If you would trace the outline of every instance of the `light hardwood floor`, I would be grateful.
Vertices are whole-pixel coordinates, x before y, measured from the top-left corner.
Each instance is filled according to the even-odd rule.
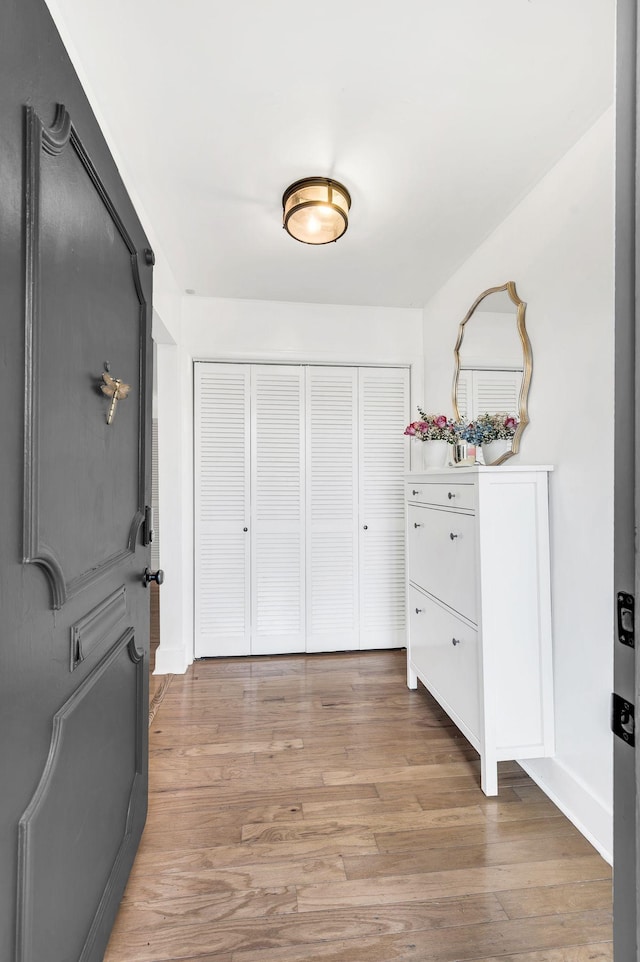
[[[197,662],[185,676],[174,676],[150,728],[150,806],[147,827],[104,962],[308,962],[467,962],[603,962],[611,960],[611,868],[514,762],[501,764],[499,797],[487,799],[480,790],[478,757],[423,688],[410,692],[405,685],[405,651],[213,660]]]

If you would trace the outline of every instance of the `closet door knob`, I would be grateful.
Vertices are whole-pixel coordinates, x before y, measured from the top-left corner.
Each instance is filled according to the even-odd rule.
[[[243,532],[248,532],[248,527],[243,527]]]
[[[452,637],[452,645],[455,646],[459,645],[461,642],[461,640],[454,637],[453,639]]]
[[[416,607],[415,610],[416,614],[422,613],[423,611],[424,610]]]
[[[450,492],[448,492],[448,499],[450,500],[456,497],[456,496],[454,493]]]
[[[449,536],[452,541],[458,538],[460,536],[457,534],[452,532],[451,531]]]
[[[366,524],[363,525],[363,530],[368,530],[368,525]]]
[[[418,528],[424,526],[424,524],[422,523],[418,523],[414,522],[414,528]]]
[[[412,491],[412,495],[415,496],[420,494],[420,491],[418,490],[413,489]]]

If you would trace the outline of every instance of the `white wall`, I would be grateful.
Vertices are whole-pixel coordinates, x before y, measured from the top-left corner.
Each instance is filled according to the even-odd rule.
[[[184,347],[196,358],[299,360],[360,363],[408,363],[422,359],[421,311],[401,308],[362,307],[286,302],[184,297],[183,302]]]
[[[159,349],[159,395],[166,391],[165,404],[175,409],[166,413],[179,427],[173,432],[169,456],[160,466],[160,485],[162,528],[161,563],[168,575],[163,586],[161,610],[171,608],[171,625],[161,622],[161,641],[156,657],[156,673],[184,671],[193,659],[193,385],[192,374],[193,360],[276,361],[365,364],[411,364],[412,407],[422,400],[423,371],[422,318],[421,310],[221,299],[187,296],[183,297],[176,365],[163,369],[162,345]],[[162,506],[163,487],[172,501],[167,509]],[[166,511],[171,511],[174,522],[168,533]],[[170,579],[167,570],[171,564],[174,574]]]
[[[609,720],[613,651],[613,536],[614,286],[613,263],[614,184],[613,177],[614,120],[611,108],[518,206],[424,308],[425,396],[427,407],[450,410],[453,351],[458,324],[477,295],[485,289],[514,279],[519,295],[527,304],[526,322],[533,349],[533,375],[529,403],[531,423],[523,434],[519,462],[555,464],[550,493],[555,686],[557,749],[555,758],[528,763],[525,767],[610,860],[612,849],[612,749]]]

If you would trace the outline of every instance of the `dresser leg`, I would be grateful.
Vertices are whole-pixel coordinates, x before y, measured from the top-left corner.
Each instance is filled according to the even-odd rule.
[[[498,772],[497,761],[493,758],[483,754],[481,758],[481,787],[486,796],[494,796],[498,794]]]
[[[407,687],[410,689],[416,689],[418,682],[417,674],[412,668],[409,661],[407,663]]]

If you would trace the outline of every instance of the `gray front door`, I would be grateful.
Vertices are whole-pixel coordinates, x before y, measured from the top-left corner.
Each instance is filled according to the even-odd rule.
[[[151,264],[153,255],[95,120],[42,0],[3,0],[0,21],[0,553],[0,958],[9,962],[93,962],[100,961],[145,821],[147,788],[148,644],[149,593],[142,580],[149,560],[147,510],[149,494]],[[115,407],[103,388],[123,394]]]
[[[636,706],[636,724],[639,710],[635,647],[640,643],[640,595],[638,591],[638,526],[640,522],[640,500],[636,495],[640,474],[637,461],[640,450],[637,435],[640,422],[636,415],[640,369],[637,363],[637,297],[640,289],[635,250],[640,250],[638,233],[636,143],[637,64],[636,29],[636,0],[617,0],[616,164],[616,286],[615,509],[615,605],[623,608],[615,620],[614,655],[614,715],[623,724],[619,737],[613,737],[614,767],[614,955],[616,962],[635,962],[640,959],[640,942],[638,938],[638,821],[640,815],[637,779],[640,769],[636,761],[638,749],[633,746],[633,726],[627,715],[621,715],[627,705]],[[634,597],[636,602],[635,639],[630,632],[632,617],[629,599]]]

